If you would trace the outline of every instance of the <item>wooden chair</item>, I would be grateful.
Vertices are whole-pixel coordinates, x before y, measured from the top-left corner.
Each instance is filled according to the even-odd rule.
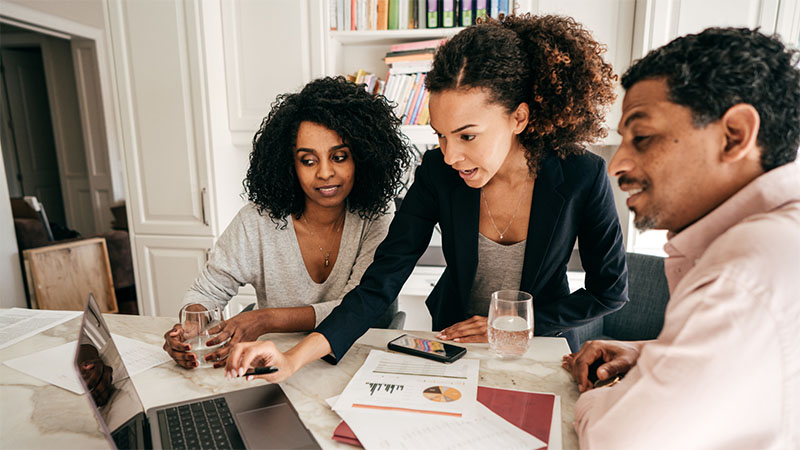
[[[103,313],[117,313],[118,309],[114,288],[106,243],[103,238],[91,238],[37,248],[23,251],[24,265],[33,308],[59,310],[83,310],[88,293],[92,292]]]

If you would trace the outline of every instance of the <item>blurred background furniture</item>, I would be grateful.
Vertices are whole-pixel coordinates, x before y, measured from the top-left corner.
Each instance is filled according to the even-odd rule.
[[[394,301],[386,311],[370,328],[393,329],[402,330],[404,326],[406,317],[406,313],[398,310],[398,301],[396,298]],[[241,312],[252,311],[255,307],[255,303],[253,303],[244,308]]]
[[[70,241],[63,243],[23,250],[24,266],[32,308],[41,309],[83,311],[88,293],[93,294],[103,313],[117,313],[118,309],[106,244],[104,238],[91,238]]]
[[[113,231],[93,236],[104,239],[114,287],[119,312],[125,314],[138,314],[133,266],[124,202],[111,207],[115,219],[112,223]],[[48,235],[47,229],[40,214],[21,198],[11,198],[12,213],[23,272],[25,278],[23,255],[25,250],[38,248],[51,245],[65,243],[79,239],[85,239],[75,232],[57,224],[47,224],[48,227],[52,225],[52,241]],[[27,291],[30,307],[31,292]],[[26,291],[29,283],[25,281]],[[85,295],[81,302],[85,301]]]
[[[629,286],[629,302],[619,310],[577,328],[580,344],[588,340],[602,339],[621,340],[643,340],[656,338],[663,327],[664,315],[669,297],[668,285],[664,271],[664,262],[662,257],[633,253],[627,253],[628,278]]]

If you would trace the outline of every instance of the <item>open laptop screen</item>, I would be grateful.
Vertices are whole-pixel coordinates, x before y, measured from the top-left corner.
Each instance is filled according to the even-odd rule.
[[[120,438],[126,439],[129,434],[141,435],[133,430],[126,431],[126,428],[137,425],[131,419],[144,418],[144,409],[128,374],[119,352],[111,336],[110,332],[91,293],[88,298],[78,339],[78,347],[75,360],[75,365],[90,402],[94,408],[98,419],[107,435],[110,434],[118,447],[126,447],[119,442]]]

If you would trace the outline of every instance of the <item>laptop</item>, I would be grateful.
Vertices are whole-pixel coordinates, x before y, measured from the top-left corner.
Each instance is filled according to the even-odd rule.
[[[264,385],[187,401],[155,407],[145,411],[94,297],[89,294],[80,330],[74,366],[90,404],[101,427],[113,448],[126,449],[238,449],[242,448],[277,449],[316,449],[320,448],[310,432],[302,423],[286,395],[277,384]],[[221,373],[219,382],[225,382]]]

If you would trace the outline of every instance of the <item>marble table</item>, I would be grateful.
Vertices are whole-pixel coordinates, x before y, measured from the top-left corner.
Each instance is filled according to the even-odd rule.
[[[0,364],[0,448],[79,448],[83,449],[108,447],[85,398],[39,380]],[[487,344],[467,344],[468,352],[465,357],[480,359],[480,385],[523,390],[555,393],[561,396],[563,449],[578,448],[577,438],[572,426],[574,405],[579,393],[572,379],[560,366],[561,356],[569,351],[565,339],[535,337],[526,355],[519,360],[503,361],[492,356]],[[324,400],[339,394],[373,348],[386,350],[386,342],[403,333],[399,330],[370,329],[335,367],[322,361],[313,362],[281,384],[303,421],[323,448],[355,448],[330,439],[340,420]],[[146,409],[158,405],[245,388],[265,381],[226,380],[221,369],[205,369],[185,370],[169,361],[132,378]],[[176,321],[171,318],[116,315],[104,315],[111,332],[160,346],[163,344],[163,333]],[[81,318],[77,318],[1,350],[0,362],[57,346],[76,339]],[[300,333],[266,335],[263,339],[271,339],[285,351],[304,336]],[[433,332],[408,332],[423,337],[433,337]]]

